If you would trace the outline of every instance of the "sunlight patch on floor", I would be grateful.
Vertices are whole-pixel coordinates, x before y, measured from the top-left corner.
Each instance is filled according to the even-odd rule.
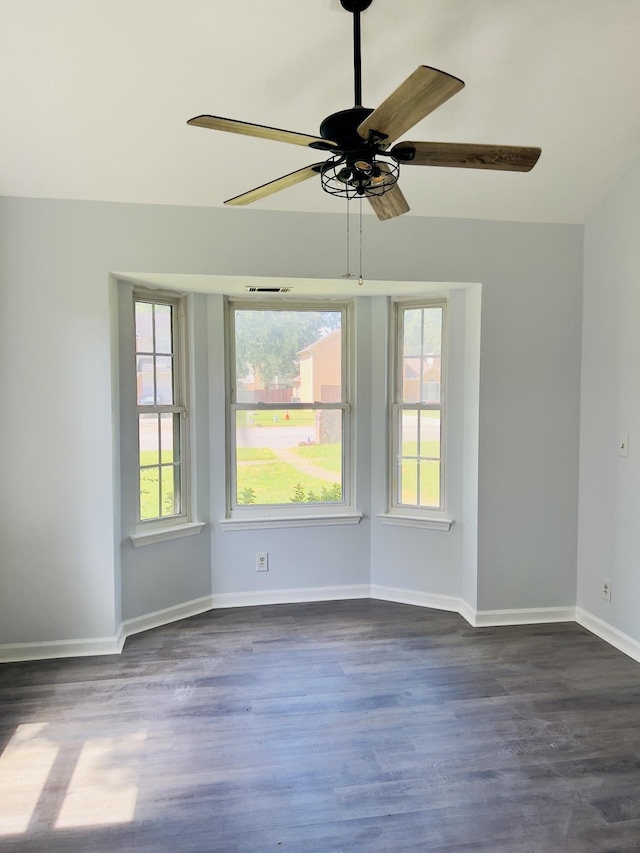
[[[138,795],[138,774],[147,732],[140,731],[117,737],[85,739],[72,773],[58,814],[47,814],[47,785],[65,785],[66,778],[61,780],[58,771],[52,775],[52,768],[65,744],[58,742],[49,722],[19,724],[0,758],[0,837],[27,833],[32,825],[47,823],[49,827],[68,828],[127,823],[133,821]]]
[[[0,836],[24,833],[27,829],[46,783],[60,747],[42,734],[49,723],[20,724],[0,757]]]
[[[84,744],[68,787],[67,793],[55,824],[55,828],[65,828],[125,823],[133,820],[138,795],[137,774],[138,757],[147,736],[143,731],[125,737],[88,739]]]

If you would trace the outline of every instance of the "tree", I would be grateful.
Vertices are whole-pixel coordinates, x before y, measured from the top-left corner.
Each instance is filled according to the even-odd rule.
[[[319,339],[329,331],[340,327],[341,315],[339,311],[322,311],[267,309],[239,309],[235,309],[235,340],[236,374],[239,378],[253,371],[257,372],[265,386],[277,380],[281,382],[291,381],[298,373],[297,353]]]

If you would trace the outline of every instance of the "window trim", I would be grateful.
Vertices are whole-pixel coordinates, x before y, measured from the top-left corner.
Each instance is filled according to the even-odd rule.
[[[135,532],[129,537],[135,547],[199,532],[201,525],[194,525],[192,514],[191,475],[191,452],[189,428],[189,387],[188,336],[188,295],[176,291],[151,289],[134,285],[132,297],[134,332],[134,378],[137,373],[136,360],[138,355],[135,343],[135,302],[145,302],[153,304],[170,305],[173,309],[172,317],[173,353],[173,405],[140,405],[134,400],[137,464],[137,503]],[[144,520],[140,519],[140,448],[139,415],[149,412],[153,414],[180,413],[180,514]]]
[[[448,405],[449,307],[447,296],[391,297],[389,301],[389,369],[388,410],[387,511],[378,515],[382,523],[449,531],[453,521],[447,515],[448,497],[448,467],[447,463]],[[398,488],[399,412],[406,408],[440,412],[440,507],[422,507],[400,504],[397,499]],[[402,322],[404,309],[438,307],[442,309],[440,400],[438,404],[428,403],[404,404],[400,402],[403,374],[402,349],[403,345]]]
[[[362,516],[355,511],[354,460],[355,423],[353,397],[354,381],[354,317],[355,303],[353,299],[320,297],[290,298],[280,296],[255,298],[227,296],[225,300],[224,322],[225,332],[225,410],[226,437],[225,518],[219,522],[225,530],[288,526],[305,526],[329,523],[339,524],[358,523]],[[256,409],[271,411],[285,410],[324,409],[342,412],[343,466],[342,502],[239,505],[235,501],[236,492],[235,413],[240,410],[252,410]],[[338,311],[342,314],[341,327],[342,400],[338,403],[236,403],[234,309],[244,310],[299,311]]]

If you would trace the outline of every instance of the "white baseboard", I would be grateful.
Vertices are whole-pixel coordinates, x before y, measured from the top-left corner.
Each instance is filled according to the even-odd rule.
[[[120,627],[120,631],[123,641],[129,636],[158,627],[211,610],[213,606],[211,594],[197,599],[148,614],[130,619],[123,622]]]
[[[124,639],[117,635],[112,637],[84,639],[77,639],[53,641],[8,644],[0,645],[0,663],[21,662],[36,660],[117,654],[121,652]]]
[[[339,586],[228,593],[209,595],[123,622],[113,637],[10,644],[0,645],[0,663],[86,656],[120,654],[127,637],[214,609],[275,604],[314,602],[370,598],[458,613],[474,627],[538,624],[574,621],[636,661],[640,662],[640,643],[596,616],[578,607],[563,607],[476,611],[461,598],[379,585],[360,584]]]
[[[579,607],[575,607],[575,621],[579,624],[617,649],[630,657],[640,663],[640,643],[603,620]]]
[[[472,627],[476,627],[476,612],[464,599],[460,599],[461,605],[459,612],[460,614]]]
[[[575,621],[575,607],[547,607],[545,608],[534,608],[499,610],[476,611],[471,622],[474,627],[486,627],[516,625],[539,624]]]
[[[214,594],[212,598],[212,605],[213,609],[236,607],[255,606],[271,604],[299,603],[370,598],[370,587],[368,583],[359,585],[346,585],[327,587],[282,589],[272,590]]]
[[[462,610],[469,607],[462,599],[451,596],[421,592],[402,588],[394,588],[380,585],[372,584],[370,588],[370,598],[424,607],[463,614]]]
[[[483,627],[548,623],[570,621],[575,621],[575,607],[538,608],[482,611],[477,611],[462,598],[388,587],[374,584],[371,588],[371,597],[379,599],[458,613],[473,627]]]
[[[192,616],[212,609],[211,596],[205,597],[128,620],[121,624],[114,636],[105,638],[78,639],[35,643],[24,643],[0,645],[0,663],[16,662],[73,657],[120,654],[128,636]]]

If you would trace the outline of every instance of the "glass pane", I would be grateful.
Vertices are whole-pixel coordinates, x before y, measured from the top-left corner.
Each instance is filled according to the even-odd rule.
[[[158,415],[151,413],[146,413],[138,415],[139,444],[139,465],[159,465],[159,426]]]
[[[418,501],[418,478],[417,474],[418,470],[418,462],[415,460],[401,460],[399,467],[399,477],[398,490],[400,503],[410,505],[416,506]]]
[[[161,446],[161,461],[163,464],[179,462],[179,429],[180,415],[176,413],[165,413],[160,416]]]
[[[442,307],[430,307],[423,309],[423,342],[422,355],[426,356],[431,355],[441,356],[442,328]]]
[[[236,403],[338,402],[342,401],[341,311],[306,311],[238,309],[234,311],[235,323],[235,351]]]
[[[440,504],[440,462],[423,460],[420,464],[420,494],[419,505],[423,507],[439,508]]]
[[[402,360],[402,390],[401,399],[403,403],[414,403],[421,402],[421,369],[422,361],[419,357],[411,356],[404,356]]]
[[[136,353],[142,352],[149,353],[153,352],[153,305],[149,303],[135,301],[135,319]]]
[[[442,319],[442,307],[407,309],[403,310],[401,397],[402,403],[427,402],[440,402]]]
[[[155,353],[173,353],[172,340],[172,307],[168,305],[155,304]]]
[[[161,511],[162,516],[176,515],[179,511],[176,507],[174,491],[174,466],[163,465],[161,469],[162,480]]]
[[[418,411],[407,411],[405,410],[401,412],[400,431],[400,455],[403,457],[414,457],[418,455]]]
[[[403,310],[403,342],[402,351],[404,356],[420,356],[423,350],[422,345],[423,309],[419,308],[410,309],[408,308]]]
[[[441,428],[440,413],[435,411],[422,411],[420,414],[420,436],[419,455],[423,458],[440,459]]]
[[[398,498],[399,503],[412,506],[431,507],[440,507],[440,483],[441,421],[439,412],[425,411],[410,411],[402,410],[400,414],[400,432],[398,468],[399,475]]]
[[[145,468],[140,471],[140,520],[147,520],[158,518],[160,514],[159,470],[156,466],[155,468]]]
[[[293,410],[261,410],[236,411],[236,503],[266,505],[342,501],[343,465],[342,410],[291,409]]]
[[[178,463],[173,466],[173,477],[172,481],[174,506],[174,514],[179,514],[183,512],[181,486],[181,467]]]
[[[159,405],[172,405],[174,401],[173,392],[173,359],[169,356],[156,356],[156,403]]]
[[[420,396],[420,402],[429,403],[440,403],[440,394],[441,360],[440,356],[431,355],[424,358],[422,364],[422,382]]]
[[[153,356],[142,356],[138,355],[136,359],[137,377],[136,375],[137,387],[137,401],[138,405],[155,405],[155,391],[153,361]]]

